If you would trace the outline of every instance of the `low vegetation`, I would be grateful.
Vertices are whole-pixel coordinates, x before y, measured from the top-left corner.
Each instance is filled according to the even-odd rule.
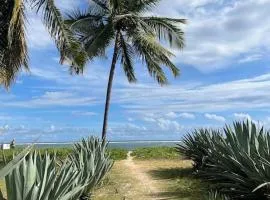
[[[5,192],[8,200],[34,200],[38,199],[43,200],[58,199],[73,200],[82,199],[86,200],[91,198],[91,194],[94,187],[96,187],[111,168],[113,163],[106,151],[108,145],[104,142],[101,143],[97,138],[92,137],[87,139],[82,140],[82,142],[75,144],[71,152],[65,161],[61,162],[58,162],[55,154],[46,153],[42,154],[36,151],[32,151],[29,155],[23,157],[19,154],[11,163],[12,167],[6,174],[6,166],[1,170],[0,174],[4,174],[5,178]],[[4,200],[4,196],[0,191],[0,200]],[[19,158],[23,158],[18,163]],[[13,166],[12,163],[16,163]]]
[[[53,156],[54,155],[56,156],[57,160],[65,160],[72,151],[72,147],[66,147],[64,148],[33,148],[36,150],[42,155],[46,154],[46,153]],[[12,160],[14,156],[18,155],[23,149],[24,148],[20,147],[19,148],[7,150],[2,151],[0,154],[0,169],[5,163],[10,161]],[[110,158],[113,160],[121,160],[126,159],[127,153],[128,151],[124,149],[116,148],[112,148],[114,149],[108,149],[106,150],[106,154],[110,155]]]
[[[131,155],[135,157],[135,159],[140,160],[158,159],[180,159],[181,157],[175,148],[171,147],[148,147],[144,148],[138,148],[133,151]]]
[[[216,130],[196,130],[192,133],[185,136],[182,143],[178,147],[179,152],[187,158],[193,160],[196,174],[204,181],[212,183],[212,188],[233,199],[268,199],[270,195],[270,191],[267,182],[270,182],[270,132],[266,131],[261,127],[257,126],[251,122],[237,122],[230,126],[225,126],[224,131]]]
[[[99,142],[93,138],[74,145],[72,148],[41,149],[40,154],[32,153],[23,159],[23,162],[16,162],[17,167],[6,178],[6,183],[0,181],[1,189],[5,184],[8,190],[2,192],[8,195],[8,199],[12,200],[18,198],[12,196],[15,190],[26,191],[16,187],[22,187],[22,177],[31,178],[27,191],[36,194],[33,188],[39,191],[41,186],[46,188],[49,181],[40,182],[40,175],[46,172],[48,176],[56,178],[50,181],[52,186],[48,191],[55,194],[54,181],[59,181],[56,177],[70,175],[75,178],[70,186],[57,188],[66,191],[73,191],[75,197],[78,193],[81,199],[109,200],[124,199],[131,199],[150,198],[197,200],[202,200],[256,199],[265,200],[269,199],[270,193],[269,187],[270,183],[270,133],[252,122],[236,122],[231,126],[226,125],[223,130],[200,129],[186,135],[177,147],[151,147],[135,149],[131,155],[133,159],[126,159],[127,150],[121,149],[107,149],[107,144]],[[22,150],[10,150],[5,153],[5,160],[8,160]],[[115,164],[107,178],[102,179],[112,167],[113,159]],[[55,171],[56,161],[60,164]],[[58,162],[60,158],[63,162]]]

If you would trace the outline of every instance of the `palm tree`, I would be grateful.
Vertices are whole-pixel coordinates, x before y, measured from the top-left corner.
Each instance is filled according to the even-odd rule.
[[[79,42],[74,38],[64,22],[60,12],[56,7],[53,0],[2,0],[0,6],[0,84],[8,88],[15,79],[17,74],[22,68],[29,69],[28,62],[27,43],[25,37],[25,22],[27,21],[25,11],[26,6],[33,8],[37,13],[41,13],[45,25],[49,33],[55,41],[57,47],[61,55],[60,62],[68,61],[71,66],[71,70],[77,73],[81,72],[86,61],[87,57]]]
[[[82,43],[90,59],[99,56],[104,56],[107,48],[114,43],[112,60],[109,77],[107,91],[105,108],[102,135],[102,139],[106,139],[106,135],[108,116],[112,86],[116,64],[119,59],[129,82],[136,82],[136,77],[134,71],[134,57],[137,56],[144,62],[150,74],[160,84],[164,86],[168,81],[162,67],[167,66],[175,77],[179,75],[179,69],[172,63],[170,59],[173,54],[159,43],[161,42],[167,42],[173,47],[182,49],[184,46],[184,34],[179,25],[187,22],[183,19],[166,18],[151,16],[145,16],[144,13],[156,5],[161,0],[92,0],[87,9],[83,11],[78,9],[68,15],[66,22],[74,34]]]

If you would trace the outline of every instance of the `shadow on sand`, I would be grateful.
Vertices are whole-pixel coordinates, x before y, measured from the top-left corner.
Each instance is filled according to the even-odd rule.
[[[206,194],[204,191],[206,191],[205,186],[201,182],[201,181],[194,177],[192,168],[163,168],[155,170],[149,171],[149,173],[152,177],[153,179],[158,180],[170,180],[170,181],[166,188],[162,191],[152,196],[156,198],[162,200],[182,199],[183,200],[202,200],[203,198]]]

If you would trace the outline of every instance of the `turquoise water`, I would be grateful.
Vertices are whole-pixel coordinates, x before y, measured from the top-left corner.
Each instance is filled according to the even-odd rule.
[[[109,142],[109,148],[122,148],[130,150],[137,148],[148,147],[155,147],[162,146],[173,147],[177,145],[175,144],[180,143],[177,141],[126,141],[122,142]],[[72,143],[38,143],[35,145],[39,148],[56,148],[71,147],[72,145]],[[23,146],[28,144],[21,144]]]

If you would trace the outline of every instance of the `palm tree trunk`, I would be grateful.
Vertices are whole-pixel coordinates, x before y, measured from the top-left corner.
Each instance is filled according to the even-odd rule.
[[[118,54],[119,47],[118,46],[118,41],[120,36],[119,31],[116,35],[116,37],[114,49],[112,62],[110,71],[108,83],[107,90],[106,101],[104,115],[103,125],[102,134],[102,139],[105,140],[106,138],[107,128],[108,120],[108,116],[110,105],[111,94],[113,81],[115,70]]]

